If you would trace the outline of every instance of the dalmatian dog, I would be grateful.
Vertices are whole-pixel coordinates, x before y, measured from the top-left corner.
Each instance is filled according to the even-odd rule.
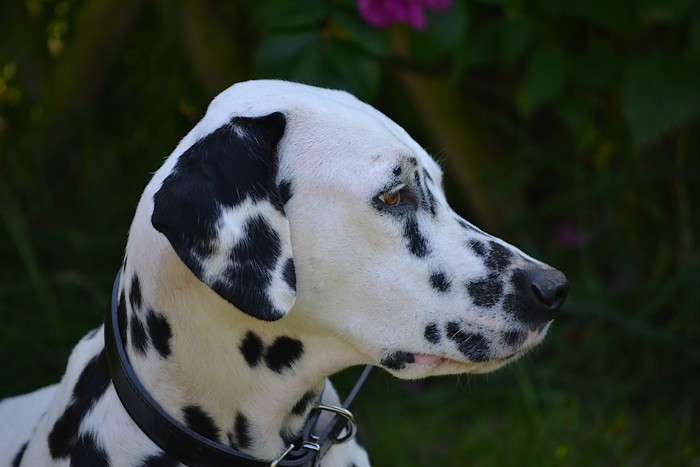
[[[298,437],[315,403],[338,404],[338,397],[326,377],[352,365],[370,364],[383,368],[400,379],[415,379],[438,375],[490,372],[520,357],[543,339],[567,292],[565,275],[479,229],[456,214],[445,201],[440,167],[400,126],[370,106],[345,92],[265,79],[235,84],[213,100],[204,116],[157,171],[141,197],[130,231],[118,289],[119,334],[130,362],[144,387],[169,415],[203,437],[271,463]],[[126,411],[114,389],[106,361],[103,328],[88,333],[74,348],[60,384],[0,402],[0,466],[175,466],[181,464],[141,431]],[[369,466],[367,452],[354,440],[332,446],[320,463],[326,467]]]

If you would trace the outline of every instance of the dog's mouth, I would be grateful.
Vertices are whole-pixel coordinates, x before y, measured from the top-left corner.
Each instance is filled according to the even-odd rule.
[[[529,337],[522,345],[515,349],[504,350],[494,355],[489,352],[481,354],[475,354],[477,358],[473,359],[452,358],[446,356],[433,354],[417,353],[412,354],[414,365],[430,367],[441,365],[448,366],[460,365],[472,367],[475,365],[499,365],[514,360],[523,355],[536,346],[542,338],[538,336],[536,337]]]
[[[413,364],[426,367],[449,366],[459,366],[472,368],[476,365],[490,365],[504,363],[514,359],[525,353],[529,348],[508,353],[504,355],[482,361],[459,360],[437,355],[423,354],[419,353],[413,354]]]
[[[429,376],[468,373],[488,373],[516,360],[538,345],[544,337],[547,330],[547,326],[540,330],[506,333],[505,338],[501,336],[494,339],[483,338],[483,334],[465,333],[460,338],[455,340],[456,348],[450,346],[445,348],[437,347],[434,352],[417,349],[406,350],[384,349],[381,365],[399,378],[413,379]],[[517,335],[519,339],[508,339],[509,334]]]
[[[382,360],[382,365],[400,377],[404,375],[419,377],[442,374],[477,373],[490,372],[517,358],[529,349],[523,349],[480,361],[474,361],[466,359],[457,359],[441,355],[420,353],[413,353],[401,351],[394,352]]]
[[[542,339],[544,333],[532,332],[516,347],[502,347],[497,350],[490,345],[483,346],[483,351],[475,352],[467,352],[463,355],[450,353],[430,353],[407,351],[394,351],[387,354],[381,361],[382,365],[397,376],[410,378],[444,374],[477,373],[486,373],[497,369],[517,359],[535,347]]]

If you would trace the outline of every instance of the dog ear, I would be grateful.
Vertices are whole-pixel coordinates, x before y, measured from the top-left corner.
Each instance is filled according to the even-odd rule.
[[[277,147],[284,133],[286,122],[284,115],[278,112],[259,118],[234,117],[230,122],[196,142],[179,157],[172,171],[154,196],[154,209],[151,219],[154,228],[165,235],[179,257],[196,277],[240,310],[261,320],[274,321],[286,315],[294,304],[296,296],[296,284],[289,225],[276,181],[278,166]]]

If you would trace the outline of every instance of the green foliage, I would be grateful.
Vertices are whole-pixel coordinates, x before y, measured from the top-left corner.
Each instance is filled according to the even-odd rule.
[[[101,321],[136,202],[151,173],[206,110],[209,99],[233,81],[255,77],[283,78],[350,90],[394,118],[445,163],[448,196],[456,210],[479,225],[566,272],[572,284],[571,297],[537,354],[518,366],[489,377],[449,378],[409,386],[378,375],[359,404],[365,439],[379,465],[696,465],[700,456],[700,379],[696,378],[700,357],[700,120],[700,4],[695,0],[454,0],[450,11],[428,14],[427,29],[418,32],[403,25],[377,30],[361,19],[354,0],[282,0],[146,2],[135,0],[29,0],[4,4],[0,22],[0,324],[0,397],[56,381],[77,338]]]
[[[640,59],[630,61],[625,74],[626,78],[622,90],[622,99],[625,116],[629,125],[632,142],[636,147],[643,148],[656,141],[669,132],[682,126],[700,114],[700,61],[691,57],[670,54],[666,51],[656,51]]]
[[[252,15],[257,20],[261,37],[254,54],[253,64],[254,76],[283,79],[330,87],[345,89],[366,99],[371,99],[376,95],[381,81],[380,58],[388,54],[389,48],[386,34],[371,27],[360,20],[352,6],[346,2],[330,3],[321,0],[309,2],[290,2],[274,0],[265,0],[251,5]]]
[[[569,66],[567,55],[558,47],[554,45],[547,45],[537,49],[531,56],[525,73],[524,80],[515,99],[521,114],[528,116],[541,107],[554,101],[562,95],[566,84]]]
[[[408,30],[408,51],[413,62],[425,66],[432,66],[441,64],[452,52],[468,30],[469,18],[466,4],[457,1],[447,14],[433,14],[428,17],[428,23],[426,31]]]

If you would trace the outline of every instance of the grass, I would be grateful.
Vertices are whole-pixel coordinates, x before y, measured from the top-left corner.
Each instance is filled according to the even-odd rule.
[[[551,378],[552,364],[534,357],[530,362],[521,363],[490,376],[436,378],[425,382],[398,382],[383,374],[374,374],[367,389],[357,402],[356,413],[360,420],[360,434],[376,465],[415,467],[429,465],[452,466],[691,466],[700,463],[700,450],[696,400],[631,402],[625,391],[581,381],[576,384],[563,378]]]

